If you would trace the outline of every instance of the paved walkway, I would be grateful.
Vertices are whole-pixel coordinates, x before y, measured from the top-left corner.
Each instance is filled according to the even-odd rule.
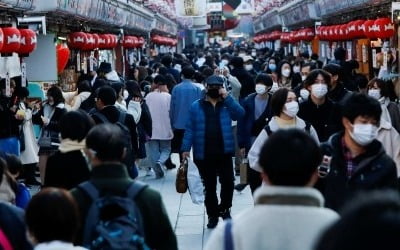
[[[188,192],[184,194],[178,194],[175,189],[176,169],[167,171],[164,178],[156,180],[153,176],[145,176],[145,171],[140,171],[139,179],[149,184],[153,188],[159,191],[161,194],[172,225],[176,233],[179,247],[180,250],[202,250],[210,234],[211,230],[206,228],[207,221],[208,219],[203,205],[199,205],[193,204]],[[249,186],[247,187],[240,193],[234,190],[233,203],[231,213],[233,217],[238,213],[253,206],[253,202]],[[177,155],[173,154],[173,162],[178,165]],[[238,176],[237,179],[236,183],[238,183]]]

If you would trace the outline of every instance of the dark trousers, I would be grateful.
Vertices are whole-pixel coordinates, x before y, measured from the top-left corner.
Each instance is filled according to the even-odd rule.
[[[183,129],[176,129],[173,131],[174,135],[174,136],[171,142],[171,153],[178,153],[179,155],[180,162],[182,161],[181,156],[181,148],[184,135],[185,130]],[[169,157],[166,164],[172,163],[171,160],[171,158]]]
[[[200,174],[202,178],[205,189],[205,204],[207,213],[209,217],[218,217],[220,211],[231,208],[233,195],[234,181],[232,159],[232,155],[224,155],[220,156],[216,156],[208,157],[206,156],[204,160],[193,160],[197,166]],[[221,185],[220,196],[220,205],[218,205],[218,200],[216,192],[217,180],[217,176],[219,176],[219,181]]]
[[[252,194],[253,194],[256,189],[261,186],[262,182],[261,173],[255,170],[253,170],[249,165],[247,168],[247,176],[248,180],[247,180],[251,190]]]

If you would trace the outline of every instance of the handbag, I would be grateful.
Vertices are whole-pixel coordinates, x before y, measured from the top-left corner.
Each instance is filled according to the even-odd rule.
[[[248,166],[248,159],[243,157],[242,162],[240,165],[240,184],[247,184],[248,182],[247,178],[248,172],[247,174]]]
[[[175,181],[176,191],[179,193],[186,193],[187,189],[188,189],[187,176],[188,165],[188,161],[186,158],[181,164],[178,169],[177,171],[176,182]]]
[[[45,129],[43,129],[42,134],[38,141],[38,145],[42,148],[50,148],[51,146],[51,134],[49,130]]]

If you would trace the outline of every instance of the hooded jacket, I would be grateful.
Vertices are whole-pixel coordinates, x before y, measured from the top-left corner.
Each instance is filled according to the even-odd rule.
[[[346,202],[352,198],[357,191],[367,190],[386,189],[388,188],[397,189],[397,171],[395,163],[386,153],[382,145],[378,140],[374,140],[373,142],[366,146],[366,150],[363,154],[359,155],[353,159],[357,166],[350,178],[347,177],[347,168],[343,153],[342,139],[344,135],[344,132],[335,133],[326,143],[321,144],[321,149],[324,155],[331,156],[330,169],[328,175],[324,178],[320,178],[317,186],[323,194],[326,202],[326,206],[335,210],[340,209]]]

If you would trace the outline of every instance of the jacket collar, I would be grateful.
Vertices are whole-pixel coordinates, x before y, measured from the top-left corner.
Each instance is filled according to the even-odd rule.
[[[271,131],[277,131],[279,129],[284,129],[279,127],[277,121],[275,115],[274,118],[273,116],[268,124],[270,127]],[[300,118],[296,116],[295,121],[295,127],[293,127],[301,130],[304,130],[306,126],[306,123]]]
[[[254,200],[256,205],[292,205],[307,206],[322,207],[324,204],[324,199],[321,193],[317,190],[313,188],[309,187],[300,187],[278,186],[274,186],[264,184],[254,192]]]
[[[80,142],[76,140],[66,139],[62,139],[59,147],[59,151],[62,153],[65,153],[77,150],[83,150],[85,147],[85,139],[84,139],[81,141]]]
[[[123,164],[113,163],[103,163],[103,164],[93,167],[91,173],[91,179],[108,179],[123,178],[121,179],[129,178],[129,175],[126,168]]]

